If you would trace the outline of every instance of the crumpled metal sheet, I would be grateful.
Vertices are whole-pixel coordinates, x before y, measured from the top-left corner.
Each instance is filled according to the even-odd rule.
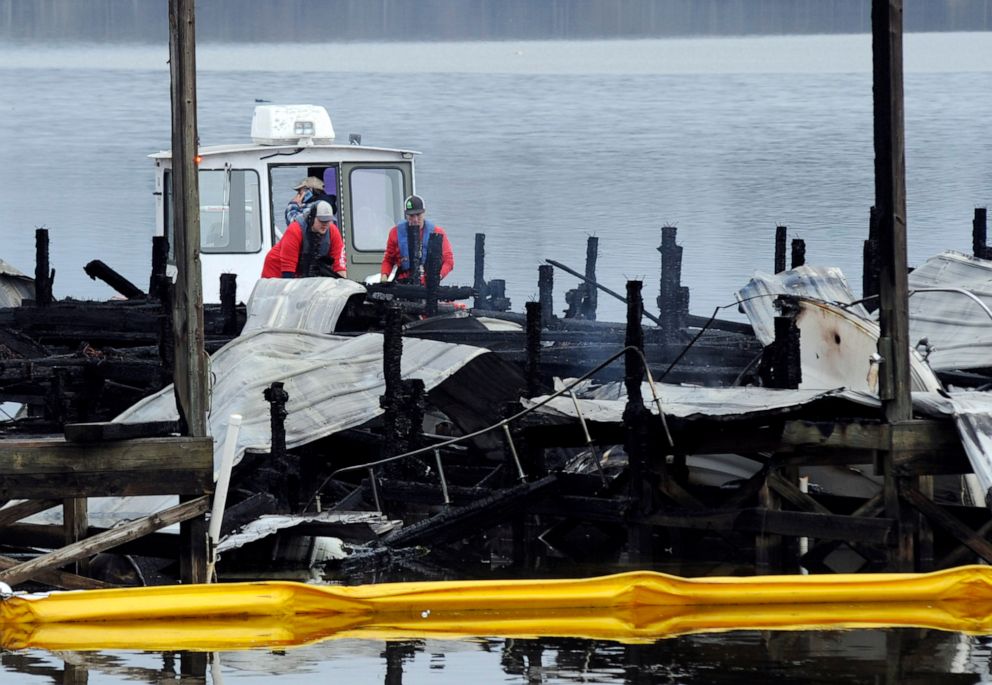
[[[383,412],[378,400],[385,390],[382,353],[384,336],[373,332],[354,337],[323,335],[300,330],[271,330],[254,331],[234,339],[210,358],[210,375],[213,381],[208,428],[215,441],[214,461],[216,470],[219,466],[229,415],[240,414],[243,418],[235,454],[237,463],[247,448],[268,452],[271,446],[269,407],[263,396],[263,391],[276,381],[282,382],[289,397],[285,425],[287,447],[292,448],[364,423]],[[490,352],[481,348],[413,338],[404,338],[401,370],[403,378],[421,378],[428,391],[448,378],[474,358]],[[178,419],[172,385],[132,406],[113,420],[120,423],[172,420]]]
[[[979,485],[981,494],[985,494],[985,505],[992,505],[988,497],[992,483],[992,393],[973,391],[954,392],[946,399],[953,408],[954,418],[961,441]],[[978,505],[984,503],[980,498]]]
[[[303,330],[318,333],[332,333],[350,296],[367,292],[363,286],[348,279],[326,278],[315,277],[294,279],[266,278],[257,281],[248,302],[246,323],[242,334],[268,328]]]
[[[824,389],[841,387],[877,393],[877,369],[872,360],[877,351],[878,325],[860,304],[845,306],[855,299],[841,271],[835,268],[801,266],[795,269],[773,275],[758,273],[736,294],[760,341],[766,346],[774,340],[774,318],[779,314],[774,304],[777,295],[790,295],[798,297],[801,310],[795,319],[800,333],[802,377],[800,388]],[[935,391],[942,386],[933,371],[919,355],[911,352],[911,386],[913,390]]]
[[[756,336],[763,345],[769,345],[774,339],[774,318],[779,314],[774,306],[774,299],[780,295],[792,295],[834,303],[849,304],[856,299],[841,270],[835,267],[816,267],[804,265],[778,274],[755,272],[750,282],[736,293],[736,297],[752,325]],[[849,307],[850,311],[864,319],[870,319],[870,314],[859,304]]]
[[[954,251],[947,251],[929,259],[909,274],[909,286],[911,293],[909,300],[909,328],[910,340],[914,345],[925,338],[930,350],[926,361],[936,370],[962,370],[992,367],[992,284],[992,261],[980,259]],[[974,299],[965,293],[953,291],[921,292],[925,288],[959,288],[972,294]]]
[[[304,524],[314,523],[335,524],[342,526],[360,526],[370,529],[378,536],[402,526],[400,521],[388,519],[378,512],[349,512],[327,511],[309,515],[265,515],[248,523],[233,533],[221,539],[216,547],[219,553],[239,548],[245,545]]]
[[[21,305],[22,299],[34,298],[34,280],[7,263],[0,259],[0,307],[16,307]]]
[[[756,387],[705,387],[655,383],[658,402],[648,383],[642,383],[641,389],[645,404],[653,414],[658,414],[658,403],[666,416],[685,418],[721,418],[730,419],[762,414],[784,413],[826,397],[838,397],[868,407],[880,407],[878,399],[866,393],[846,390],[775,389]],[[577,386],[576,394],[584,420],[609,423],[621,421],[626,402],[626,394],[623,382],[616,382],[593,388],[588,385]],[[545,414],[577,418],[575,403],[570,397],[564,395],[553,399],[537,411]],[[534,407],[548,396],[520,400],[525,407]]]

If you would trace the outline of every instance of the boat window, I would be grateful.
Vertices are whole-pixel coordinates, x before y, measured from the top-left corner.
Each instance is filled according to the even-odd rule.
[[[323,180],[326,194],[332,196],[331,203],[337,209],[337,165],[271,165],[269,169],[271,194],[270,198],[272,223],[272,243],[274,244],[280,240],[288,224],[285,217],[286,207],[296,194],[295,187],[302,180],[309,177],[313,177]]]
[[[261,250],[261,228],[259,182],[258,174],[252,170],[199,170],[200,219],[201,253],[255,253]],[[166,233],[169,239],[170,258],[174,258],[174,222],[172,209],[173,195],[172,180],[173,174],[167,172],[165,179]]]
[[[384,249],[390,228],[395,225],[402,214],[402,205],[404,198],[403,174],[399,168],[380,168],[362,167],[351,170],[350,179],[353,242],[355,250],[380,252]]]

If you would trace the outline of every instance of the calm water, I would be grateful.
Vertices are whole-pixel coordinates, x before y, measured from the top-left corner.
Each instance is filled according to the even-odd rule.
[[[683,281],[692,288],[691,310],[702,315],[727,302],[754,270],[772,268],[774,226],[784,224],[806,241],[809,262],[840,266],[859,290],[861,251],[874,190],[869,36],[810,36],[798,38],[420,45],[206,46],[199,50],[199,131],[204,144],[246,140],[255,99],[326,105],[341,139],[360,132],[366,144],[420,149],[417,184],[433,218],[448,229],[458,258],[452,282],[471,283],[474,233],[487,232],[487,278],[506,278],[516,311],[537,292],[537,266],[552,257],[581,270],[587,235],[600,236],[599,276],[605,285],[621,292],[626,278],[644,278],[649,302],[657,293],[659,227],[676,224],[684,251]],[[82,265],[98,257],[141,286],[147,283],[152,227],[152,166],[145,155],[169,146],[169,82],[166,47],[0,45],[0,258],[33,274],[33,228],[50,228],[56,296],[109,297],[110,289],[85,277]],[[985,638],[918,630],[788,633],[741,632],[667,639],[645,646],[563,639],[387,643],[339,640],[280,652],[260,650],[219,655],[206,681],[242,683],[353,682],[599,683],[908,682],[989,682],[989,648]],[[969,251],[971,212],[992,198],[992,147],[986,122],[992,109],[992,34],[907,35],[906,113],[910,263],[947,248]],[[31,651],[2,654],[1,683],[83,682],[96,683],[179,681],[182,656],[127,652],[66,654]],[[601,318],[622,319],[621,307],[601,298]],[[557,308],[574,281],[557,276]]]
[[[625,278],[644,278],[647,301],[657,296],[659,226],[675,224],[684,250],[683,281],[692,288],[691,309],[700,315],[728,302],[755,269],[771,269],[775,224],[789,225],[791,237],[805,237],[809,262],[840,266],[859,290],[861,250],[874,193],[869,35],[649,41],[291,46],[205,46],[198,51],[200,137],[204,144],[247,140],[254,99],[323,104],[330,110],[340,139],[359,132],[366,144],[420,149],[417,184],[434,220],[449,229],[457,256],[453,282],[471,283],[474,233],[487,233],[487,278],[506,278],[515,310],[537,294],[537,266],[549,257],[582,269],[586,235],[600,236],[599,274],[605,285],[622,292]],[[3,239],[0,257],[33,274],[33,227],[51,228],[56,296],[109,297],[109,288],[84,276],[82,265],[100,257],[140,285],[147,284],[152,230],[152,166],[145,155],[170,146],[168,47],[0,45],[0,229]],[[911,34],[906,37],[906,118],[910,263],[916,263],[947,247],[969,251],[972,208],[987,205],[992,195],[992,144],[986,122],[992,107],[992,34]],[[575,281],[559,273],[556,286],[557,309]],[[622,307],[603,297],[601,316],[622,320]]]

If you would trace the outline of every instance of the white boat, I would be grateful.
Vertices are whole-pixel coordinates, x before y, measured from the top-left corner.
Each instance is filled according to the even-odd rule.
[[[346,145],[337,144],[331,119],[324,107],[310,105],[258,105],[253,116],[250,142],[202,147],[198,149],[198,163],[203,301],[220,302],[220,274],[236,273],[239,292],[249,293],[262,271],[265,255],[286,229],[284,211],[301,179],[313,176],[323,180],[326,194],[337,195],[337,224],[344,237],[349,278],[359,281],[378,273],[389,229],[403,217],[403,200],[414,191],[414,150],[362,146],[357,139]],[[170,236],[170,273],[174,273],[172,205],[172,151],[163,151],[149,156],[155,161],[156,235]]]

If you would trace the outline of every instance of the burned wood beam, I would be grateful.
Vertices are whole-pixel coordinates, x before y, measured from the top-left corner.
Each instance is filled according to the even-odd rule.
[[[791,242],[791,268],[793,269],[806,264],[806,248],[804,240],[800,239],[793,239]]]
[[[950,534],[978,555],[987,563],[992,563],[992,544],[980,535],[954,517],[947,513],[938,505],[914,488],[908,487],[901,489],[900,496],[930,521]]]
[[[712,510],[701,512],[672,512],[656,513],[637,519],[637,523],[644,525],[724,532],[729,531],[776,534],[797,537],[809,537],[819,539],[833,539],[887,545],[894,539],[894,521],[890,519],[868,519],[849,516],[787,511],[772,511],[761,508],[746,508],[730,510]]]
[[[45,307],[53,302],[53,283],[55,271],[50,269],[49,254],[49,239],[48,230],[44,228],[38,228],[35,233],[36,239],[35,292],[34,305],[41,307]]]
[[[539,277],[538,281],[539,299],[541,313],[542,327],[548,327],[555,319],[553,300],[553,290],[554,278],[552,265],[539,265]]]
[[[47,499],[29,499],[7,507],[0,509],[0,527],[5,527],[29,516],[45,511],[61,504],[61,499],[51,498]]]
[[[987,208],[974,208],[973,229],[972,233],[973,243],[973,256],[982,259],[988,259],[992,258],[992,253],[987,244]]]
[[[536,397],[540,391],[540,356],[542,326],[541,325],[541,308],[539,303],[528,301],[525,305],[527,319],[526,324],[526,352],[527,362],[526,366],[527,392],[529,397]]]
[[[876,207],[872,206],[870,210],[869,223],[869,238],[864,241],[863,254],[862,285],[862,292],[863,304],[869,312],[877,311],[879,304],[878,300],[879,290],[879,274],[881,270],[881,263],[879,233],[879,213]]]
[[[777,274],[786,271],[786,256],[787,226],[776,226],[774,261],[774,273]]]
[[[176,421],[156,421],[152,422],[134,423],[129,424],[112,422],[67,423],[64,428],[65,441],[77,443],[97,443],[105,441],[123,440],[156,437],[167,437],[177,433],[178,427]]]
[[[168,239],[164,236],[154,236],[152,240],[152,260],[148,291],[149,297],[156,299],[160,298],[159,288],[163,278],[166,278],[166,272],[169,248]]]
[[[45,438],[41,439],[7,439],[0,442],[0,497],[16,498],[62,499],[66,497],[115,496],[170,493],[175,494],[200,494],[211,491],[213,484],[213,440],[208,438],[156,438],[108,442],[95,445],[71,443],[58,439]]]
[[[683,248],[676,244],[677,227],[666,226],[661,229],[662,233],[662,240],[658,250],[661,254],[661,267],[660,288],[657,303],[660,315],[659,323],[665,339],[669,341],[677,339],[678,333],[686,328],[688,315],[689,299],[689,288],[681,285],[682,256]]]
[[[274,382],[263,391],[263,397],[270,405],[270,453],[273,459],[281,461],[286,457],[286,442],[285,421],[288,415],[286,407],[289,397],[282,382]]]
[[[237,274],[231,273],[225,273],[220,275],[220,291],[222,326],[222,332],[226,335],[236,335],[239,331],[236,302],[237,284]]]
[[[526,506],[531,502],[546,495],[557,485],[557,475],[549,475],[538,481],[518,485],[498,492],[488,497],[476,500],[464,506],[450,508],[428,519],[405,527],[386,536],[380,541],[382,545],[392,547],[407,547],[420,544],[435,546],[474,535],[492,526],[504,521],[508,512]]]
[[[485,249],[485,234],[476,232],[475,237],[474,266],[474,274],[473,285],[475,292],[474,309],[481,309],[487,297],[487,289],[484,277]]]
[[[143,291],[123,276],[100,260],[92,260],[84,266],[85,273],[93,280],[101,280],[129,300],[136,299],[145,299],[147,296]]]
[[[585,270],[585,282],[584,295],[582,299],[581,312],[583,318],[589,320],[595,320],[598,301],[598,297],[597,288],[588,284],[596,281],[596,265],[598,257],[598,237],[591,236],[587,238],[587,244]]]
[[[109,589],[117,586],[112,584],[68,572],[56,570],[48,570],[37,573],[34,577],[37,581],[46,585],[66,590]],[[21,561],[0,555],[0,570],[5,570],[16,567]]]
[[[441,278],[440,273],[442,262],[442,238],[440,233],[431,233],[428,241],[427,260],[425,267],[425,281],[426,291],[425,312],[426,316],[435,316],[437,312],[437,306],[438,300],[437,291]]]
[[[0,581],[13,585],[35,577],[42,571],[47,571],[91,556],[170,525],[188,520],[206,513],[210,507],[210,496],[202,496],[188,502],[163,510],[152,515],[109,530],[96,536],[45,554],[0,572]]]

